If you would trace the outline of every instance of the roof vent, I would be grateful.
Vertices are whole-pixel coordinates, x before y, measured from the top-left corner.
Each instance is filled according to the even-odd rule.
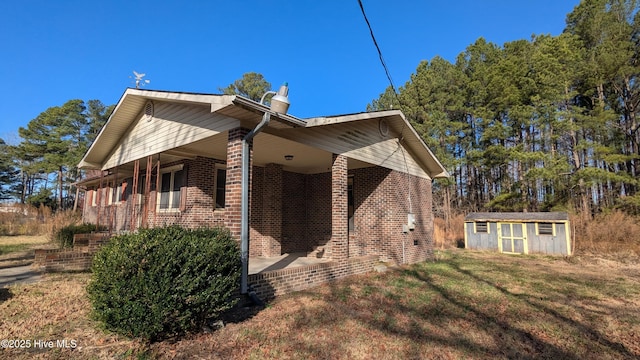
[[[382,137],[387,137],[389,133],[389,125],[385,119],[381,119],[379,122],[379,132]]]
[[[145,105],[144,110],[144,114],[143,116],[146,121],[151,121],[153,117],[154,113],[154,106],[152,102],[150,101],[148,101]]]

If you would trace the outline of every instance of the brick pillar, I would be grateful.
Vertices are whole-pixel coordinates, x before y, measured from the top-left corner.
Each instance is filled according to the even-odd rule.
[[[281,255],[282,228],[282,175],[282,165],[276,164],[267,164],[265,168],[265,180],[263,198],[263,227],[265,232],[265,236],[263,246],[264,256],[277,256]]]
[[[346,156],[333,154],[332,169],[332,199],[332,225],[331,248],[331,258],[338,261],[346,261],[349,255],[348,252],[348,168],[347,163],[348,159]]]
[[[251,130],[243,128],[230,129],[228,134],[227,155],[227,162],[225,192],[225,226],[230,230],[233,237],[239,241],[241,234],[241,192],[242,170],[242,139]],[[251,146],[250,155],[254,152]],[[251,165],[248,173],[251,174]]]

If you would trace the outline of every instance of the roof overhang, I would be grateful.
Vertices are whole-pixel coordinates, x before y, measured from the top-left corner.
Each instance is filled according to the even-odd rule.
[[[238,120],[242,127],[253,128],[260,122],[264,113],[270,111],[269,107],[241,96],[147,90],[128,88],[124,92],[111,115],[79,164],[78,168],[106,170],[106,162],[123,138],[136,124],[144,110],[145,104],[149,101],[176,103],[201,107],[206,106],[213,113]],[[413,157],[430,178],[444,178],[450,175],[399,110],[383,111],[301,119],[288,114],[272,113],[268,132],[278,136],[282,130],[295,129],[302,131],[306,128],[311,129],[323,127],[338,128],[350,123],[363,122],[372,126],[383,120],[387,123],[401,144]],[[170,150],[166,155],[172,155]],[[180,152],[180,148],[174,150]]]
[[[147,101],[152,100],[195,105],[205,105],[210,107],[212,113],[219,113],[246,122],[250,126],[259,122],[264,112],[269,111],[269,107],[238,95],[224,95],[147,90],[128,88],[124,92],[111,115],[78,165],[79,168],[88,169],[100,169],[113,148],[117,145],[124,134],[128,131],[142,111]],[[275,128],[305,127],[306,122],[287,114],[273,113],[271,119]]]
[[[446,178],[451,176],[411,125],[400,110],[387,110],[385,111],[368,112],[325,117],[318,117],[307,119],[306,123],[308,128],[325,126],[334,126],[351,122],[362,121],[379,121],[384,120],[399,134],[398,137],[401,143],[421,161],[423,166],[431,178]]]

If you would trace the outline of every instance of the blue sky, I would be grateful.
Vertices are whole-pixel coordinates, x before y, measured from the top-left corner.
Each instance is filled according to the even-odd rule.
[[[275,89],[286,80],[290,86],[290,114],[303,118],[316,116],[360,112],[389,85],[356,0],[204,1],[135,1],[20,0],[0,2],[0,137],[11,143],[19,141],[16,131],[49,107],[61,105],[71,99],[98,99],[107,104],[115,104],[127,87],[133,86],[132,71],[146,73],[150,83],[146,89],[214,93],[250,71],[262,73]],[[362,0],[396,87],[403,85],[421,62],[439,56],[452,61],[480,36],[499,45],[511,41],[530,38],[532,34],[560,34],[564,28],[566,16],[580,0],[460,0],[456,1],[410,0]]]

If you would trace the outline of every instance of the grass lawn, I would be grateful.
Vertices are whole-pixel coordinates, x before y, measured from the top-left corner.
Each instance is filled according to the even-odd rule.
[[[21,236],[0,236],[0,256],[5,255],[11,254],[11,253],[27,251],[37,247],[41,247],[44,245],[50,245],[48,237],[44,235],[36,236]]]
[[[277,358],[306,359],[407,359],[420,358],[453,359],[467,358],[478,359],[514,358],[523,359],[617,359],[640,358],[640,265],[586,257],[565,259],[542,256],[513,256],[482,252],[451,250],[438,253],[438,261],[418,264],[380,274],[374,273],[352,277],[309,290],[283,296],[268,304],[267,308],[242,321],[230,323],[218,331],[146,345],[103,332],[88,317],[89,304],[83,291],[90,275],[82,274],[50,276],[39,284],[12,287],[0,294],[0,333],[4,339],[72,339],[77,341],[77,349],[35,350],[0,350],[11,358],[116,358],[139,357],[179,359],[204,358],[272,359]]]

